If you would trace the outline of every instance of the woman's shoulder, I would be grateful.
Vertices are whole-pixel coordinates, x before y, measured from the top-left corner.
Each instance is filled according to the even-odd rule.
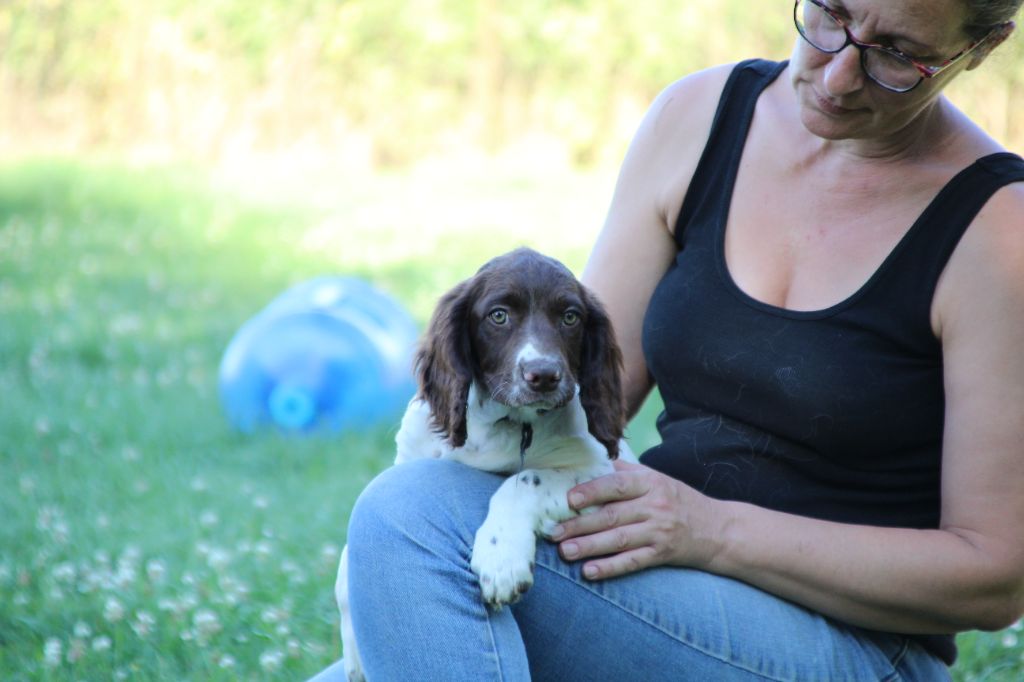
[[[660,128],[678,129],[684,126],[692,133],[692,127],[703,122],[707,123],[705,127],[709,129],[722,92],[730,75],[736,68],[738,64],[723,64],[695,72],[679,79],[665,87],[657,96],[651,106],[649,115],[653,115]]]
[[[639,183],[647,186],[654,194],[652,198],[667,227],[673,223],[684,193],[693,175],[709,136],[722,92],[736,64],[726,64],[694,72],[666,86],[652,102],[633,140],[623,169],[625,173],[642,176]]]
[[[952,317],[971,319],[988,309],[993,320],[1001,316],[994,311],[1006,311],[1003,321],[1024,324],[1024,279],[1019,274],[1024,271],[1024,198],[1024,162],[1014,162],[1013,157],[996,151],[978,161],[996,175],[1005,174],[1006,183],[997,189],[985,203],[959,241],[948,262],[936,292],[936,310],[939,314],[938,330],[945,328]]]

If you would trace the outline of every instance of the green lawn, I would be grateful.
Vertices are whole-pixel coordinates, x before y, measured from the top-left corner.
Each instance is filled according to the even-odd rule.
[[[610,177],[487,176],[478,173],[380,177],[221,177],[187,167],[142,170],[124,164],[34,160],[0,166],[0,605],[0,680],[302,679],[335,658],[339,650],[332,586],[348,513],[360,488],[392,459],[393,426],[366,433],[298,438],[269,433],[244,436],[230,429],[217,402],[216,371],[222,352],[239,325],[290,284],[319,275],[341,273],[366,277],[399,297],[422,324],[437,296],[489,256],[524,242],[549,251],[579,271],[610,194]],[[963,636],[957,679],[1017,680],[1024,674],[1017,629],[1001,633]],[[645,410],[631,432],[638,449],[652,441],[654,404]]]

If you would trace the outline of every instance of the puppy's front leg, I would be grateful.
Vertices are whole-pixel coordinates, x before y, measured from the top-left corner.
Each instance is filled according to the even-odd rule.
[[[578,470],[525,470],[505,481],[491,499],[487,517],[475,536],[471,567],[478,577],[483,600],[495,609],[514,602],[532,586],[537,533],[547,534],[553,525],[576,514],[568,506],[566,497],[569,490],[581,481],[594,477],[598,472],[583,473]]]

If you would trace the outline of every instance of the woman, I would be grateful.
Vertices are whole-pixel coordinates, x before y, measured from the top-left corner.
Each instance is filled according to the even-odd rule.
[[[468,548],[498,479],[454,465],[425,460],[386,471],[359,499],[350,530],[352,609],[370,679],[586,679],[802,680],[947,679],[955,631],[1008,627],[1024,612],[1024,378],[1024,221],[1024,162],[1003,150],[941,95],[958,73],[976,68],[1011,32],[1020,0],[800,0],[793,9],[798,38],[789,64],[755,62],[710,69],[673,84],[654,102],[626,156],[607,221],[583,277],[608,306],[624,349],[629,407],[635,412],[656,382],[667,406],[658,423],[663,442],[633,464],[570,491],[573,507],[601,505],[601,511],[565,522],[557,546],[540,543],[535,585],[519,604],[496,614],[482,609],[468,565]],[[426,475],[434,486],[461,491],[443,502],[421,488]]]

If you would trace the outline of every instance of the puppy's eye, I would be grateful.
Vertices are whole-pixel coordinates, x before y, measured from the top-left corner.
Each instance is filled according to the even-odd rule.
[[[579,323],[580,319],[580,314],[573,310],[569,310],[564,313],[562,322],[567,326],[574,326]]]
[[[498,325],[505,325],[508,321],[508,314],[506,310],[499,308],[497,308],[488,313],[489,320]]]

